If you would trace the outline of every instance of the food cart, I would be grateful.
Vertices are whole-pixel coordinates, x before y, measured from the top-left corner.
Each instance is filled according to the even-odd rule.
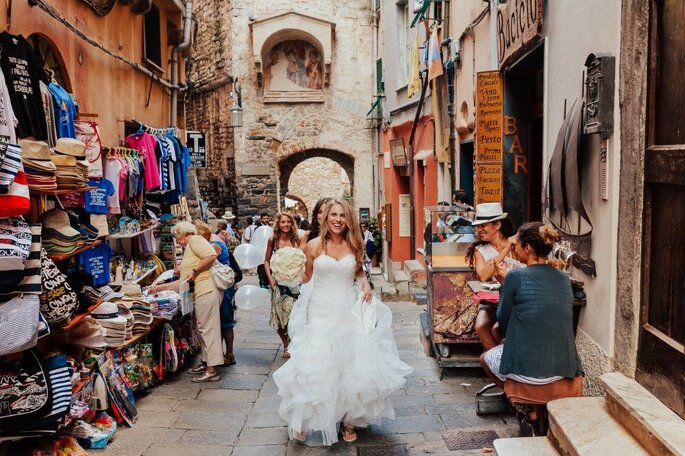
[[[479,307],[472,300],[473,292],[468,283],[476,278],[466,259],[467,248],[475,241],[474,229],[470,225],[470,215],[462,206],[435,206],[425,208],[425,230],[424,234],[427,277],[427,311],[421,315],[423,335],[427,338],[441,369],[449,367],[479,367],[479,357],[482,352],[482,346],[475,330],[475,322]]]

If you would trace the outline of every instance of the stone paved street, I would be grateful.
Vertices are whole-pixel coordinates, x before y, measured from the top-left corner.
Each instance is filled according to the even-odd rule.
[[[433,455],[482,454],[482,449],[449,451],[443,435],[450,431],[473,430],[495,430],[500,437],[517,435],[518,426],[512,415],[480,417],[475,414],[474,393],[487,382],[480,370],[450,371],[441,382],[435,360],[424,355],[419,339],[419,314],[425,308],[412,302],[390,302],[394,315],[394,330],[401,358],[415,368],[403,390],[397,392],[394,402],[398,419],[359,432],[359,439],[355,444],[339,443],[330,449],[312,448],[288,441],[286,425],[277,414],[279,400],[271,374],[284,363],[277,333],[268,325],[267,309],[251,314],[239,313],[236,334],[236,349],[237,365],[222,369],[222,381],[203,385],[192,384],[190,375],[182,372],[169,382],[154,389],[138,402],[140,414],[136,427],[120,429],[116,438],[105,450],[91,451],[98,456],[210,455],[243,456],[321,455],[406,454],[401,452],[393,453],[393,445],[405,445],[410,455],[429,454]],[[385,447],[384,451],[364,453],[370,447]]]

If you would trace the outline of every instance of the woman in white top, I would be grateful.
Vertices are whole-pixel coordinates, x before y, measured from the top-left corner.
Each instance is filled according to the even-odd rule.
[[[506,271],[525,266],[513,257],[513,239],[509,239],[514,233],[512,225],[500,203],[482,203],[476,206],[476,219],[472,224],[476,229],[479,240],[470,246],[467,256],[479,280],[483,282],[494,280],[503,281]],[[497,304],[481,303],[475,325],[477,333],[485,349],[489,350],[499,344],[501,337],[495,327]],[[500,272],[494,265],[501,265]]]

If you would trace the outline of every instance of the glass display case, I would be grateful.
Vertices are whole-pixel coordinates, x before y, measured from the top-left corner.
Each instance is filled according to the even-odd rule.
[[[426,208],[424,237],[427,278],[427,311],[423,327],[427,329],[430,340],[440,367],[479,367],[478,357],[482,350],[479,339],[475,331],[475,322],[479,307],[472,300],[473,292],[467,283],[475,278],[466,255],[469,247],[476,240],[475,231],[471,224],[471,217],[475,215],[462,206],[435,206]]]

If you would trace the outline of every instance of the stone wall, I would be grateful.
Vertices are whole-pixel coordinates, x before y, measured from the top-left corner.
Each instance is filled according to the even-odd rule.
[[[289,179],[288,191],[288,195],[292,195],[297,197],[303,201],[307,210],[307,217],[311,219],[311,212],[317,200],[323,197],[333,197],[342,198],[346,191],[350,191],[349,181],[346,174],[340,165],[333,160],[323,157],[315,157],[306,160],[295,167]]]
[[[235,173],[233,131],[231,127],[230,110],[233,104],[232,92],[233,88],[231,71],[231,42],[230,44],[232,2],[227,0],[194,2],[194,15],[197,21],[198,27],[193,46],[194,50],[191,66],[190,76],[192,84],[188,97],[187,110],[187,130],[192,131],[200,131],[206,133],[207,169],[197,169],[198,185],[201,197],[209,202],[210,210],[219,215],[227,209],[236,210]]]
[[[363,0],[353,0],[345,3],[326,0],[281,0],[275,8],[274,3],[235,0],[232,20],[233,74],[242,84],[244,116],[244,128],[235,131],[235,161],[237,184],[237,213],[242,216],[257,213],[263,210],[276,211],[281,205],[287,189],[279,187],[280,162],[296,154],[308,154],[318,150],[334,151],[345,158],[345,164],[352,163],[354,177],[352,181],[354,202],[361,206],[373,207],[373,169],[374,163],[371,121],[366,118],[374,88],[373,35],[371,3]],[[288,10],[315,16],[335,24],[329,85],[324,87],[323,102],[295,103],[264,103],[263,90],[259,83],[253,55],[250,24]]]

